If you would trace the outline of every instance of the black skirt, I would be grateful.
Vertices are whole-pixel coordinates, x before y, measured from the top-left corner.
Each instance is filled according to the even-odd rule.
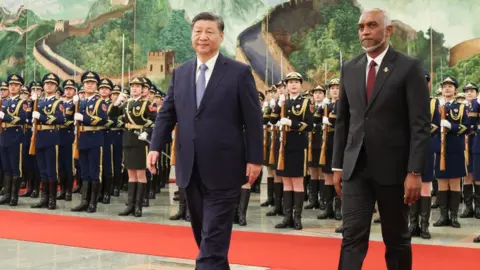
[[[124,152],[124,164],[127,169],[136,170],[143,170],[147,168],[146,159],[148,153],[148,149],[147,145],[143,145],[145,146],[137,147],[125,147],[123,148]]]
[[[303,151],[291,151],[285,152],[284,166],[284,170],[280,171],[276,171],[278,175],[284,177],[304,177],[306,173],[306,163],[307,153],[306,149]]]
[[[321,149],[312,149],[312,160],[313,161],[309,162],[309,167],[316,168],[321,168],[322,166],[320,164],[320,159]]]

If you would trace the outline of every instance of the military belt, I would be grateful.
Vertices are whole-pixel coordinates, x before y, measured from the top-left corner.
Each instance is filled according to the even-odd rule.
[[[98,131],[106,129],[104,126],[80,126],[80,132],[87,132],[94,131]]]
[[[21,127],[21,125],[17,125],[9,123],[2,123],[2,128],[8,128],[17,127]]]
[[[119,131],[123,130],[123,128],[110,128],[111,131]]]
[[[127,123],[125,126],[127,129],[132,130],[134,129],[139,130],[144,128],[144,126],[142,125],[138,125]]]
[[[41,131],[44,130],[52,130],[57,129],[57,126],[55,125],[38,125],[37,128],[37,130]]]
[[[327,132],[333,132],[336,130],[334,128],[330,127],[328,127]]]

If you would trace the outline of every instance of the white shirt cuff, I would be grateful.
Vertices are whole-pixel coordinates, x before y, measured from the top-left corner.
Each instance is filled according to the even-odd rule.
[[[332,168],[332,171],[340,171],[340,172],[344,170],[337,168]]]

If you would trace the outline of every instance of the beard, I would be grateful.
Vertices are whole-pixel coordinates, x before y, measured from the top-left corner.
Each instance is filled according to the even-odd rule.
[[[374,45],[370,47],[365,47],[362,45],[363,50],[368,53],[368,52],[372,52],[376,50],[384,44],[386,40],[386,36],[384,34],[383,37],[382,41],[378,44]]]

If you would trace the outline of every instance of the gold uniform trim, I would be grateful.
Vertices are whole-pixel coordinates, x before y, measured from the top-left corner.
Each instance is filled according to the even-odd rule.
[[[19,148],[19,168],[20,176],[18,177],[22,177],[23,175],[22,166],[23,168],[23,143],[20,143]]]
[[[300,128],[297,130],[301,132],[304,130],[308,127],[308,124],[304,122],[300,122]]]
[[[110,156],[111,170],[111,174],[113,177],[114,173],[114,155],[113,146],[111,143],[110,148]]]
[[[99,182],[102,183],[103,166],[103,147],[100,147],[100,159],[99,170],[100,168],[99,173]]]
[[[431,117],[431,121],[433,121],[433,119],[435,111],[436,105],[435,107],[436,103],[436,99],[431,99],[430,102],[430,107]]]
[[[55,159],[56,173],[56,181],[59,182],[59,180],[60,180],[58,176],[59,176],[59,146],[57,145],[55,145],[55,157],[56,161]]]

